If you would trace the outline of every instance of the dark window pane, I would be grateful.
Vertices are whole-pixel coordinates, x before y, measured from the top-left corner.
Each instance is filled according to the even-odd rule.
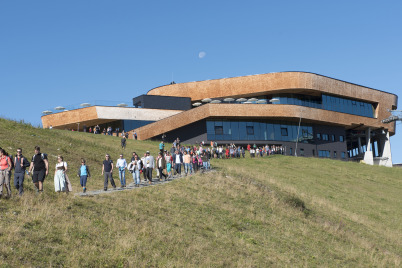
[[[223,126],[215,126],[215,135],[222,135],[223,133]]]
[[[247,133],[247,135],[254,135],[254,126],[248,126],[246,127]]]
[[[288,136],[288,129],[285,127],[281,127],[281,135],[284,136]]]
[[[267,125],[267,130],[268,140],[274,140],[274,125],[269,123]]]

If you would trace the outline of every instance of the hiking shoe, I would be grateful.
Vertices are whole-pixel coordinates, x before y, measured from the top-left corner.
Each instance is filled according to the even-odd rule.
[[[83,190],[84,194],[86,192],[86,188],[84,188]]]
[[[107,191],[107,188],[104,188],[104,191]]]

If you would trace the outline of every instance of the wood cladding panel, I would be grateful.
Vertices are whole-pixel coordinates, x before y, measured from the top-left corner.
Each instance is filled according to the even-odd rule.
[[[81,123],[87,121],[92,121],[98,119],[97,111],[96,110],[96,106],[91,106],[93,107],[89,107],[63,112],[42,116],[42,122],[43,128],[48,128],[51,124],[55,128],[61,128],[63,129],[69,125],[72,126],[77,124],[75,123]]]
[[[323,93],[366,101],[377,104],[377,109],[375,114],[378,119],[374,127],[383,127],[393,133],[395,132],[395,124],[382,124],[380,121],[390,116],[388,109],[392,110],[397,104],[397,96],[389,93],[346,82],[331,78],[311,73],[297,72],[282,72],[230,78],[203,81],[169,85],[150,90],[147,94],[154,95],[183,96],[189,97],[194,101],[199,101],[205,98],[244,97],[250,97],[267,94],[284,93],[300,93],[316,95]],[[360,117],[363,121],[365,117]]]

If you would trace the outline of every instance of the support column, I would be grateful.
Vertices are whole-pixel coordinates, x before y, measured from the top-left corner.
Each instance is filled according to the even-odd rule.
[[[387,130],[383,130],[385,131],[385,134],[382,134],[380,139],[378,143],[381,144],[382,151],[381,158],[379,165],[390,167],[392,167],[392,162],[391,149],[389,133]]]
[[[362,152],[361,138],[362,137],[358,136],[358,154],[360,155]]]
[[[364,161],[366,164],[373,165],[374,163],[373,154],[370,148],[371,142],[371,130],[369,127],[366,131],[366,152],[364,154]]]

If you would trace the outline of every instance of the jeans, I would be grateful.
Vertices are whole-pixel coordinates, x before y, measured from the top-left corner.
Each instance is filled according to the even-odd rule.
[[[181,163],[175,163],[175,167],[176,173],[181,174]]]
[[[132,174],[133,175],[133,179],[135,184],[138,185],[140,184],[140,171],[138,170],[134,170]]]
[[[152,182],[152,174],[153,168],[147,167],[146,170],[146,176],[149,182]]]
[[[84,176],[80,176],[80,183],[82,187],[86,187],[87,177],[89,176],[86,175],[82,175]]]
[[[119,176],[122,188],[123,187],[126,185],[125,173],[125,169],[121,170],[119,168]]]
[[[203,162],[203,167],[206,171],[208,168],[208,162]]]
[[[14,185],[17,190],[19,190],[19,194],[20,196],[22,195],[24,191],[23,192],[24,175],[26,174],[22,173],[14,173]]]
[[[191,164],[189,163],[184,163],[184,167],[186,175],[189,173],[191,174],[192,172]]]

